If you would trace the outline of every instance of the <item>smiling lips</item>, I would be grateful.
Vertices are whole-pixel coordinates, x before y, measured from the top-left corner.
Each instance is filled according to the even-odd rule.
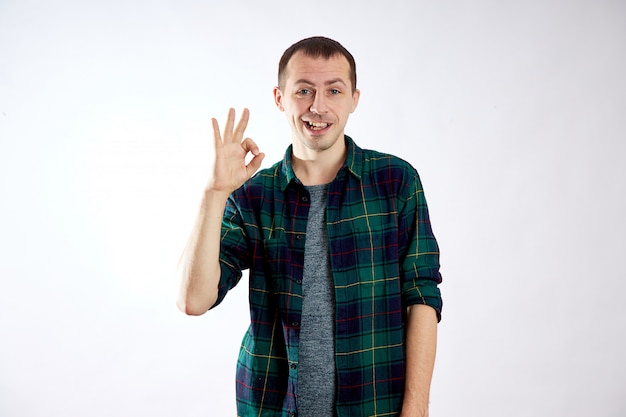
[[[318,131],[322,130],[326,128],[330,125],[329,123],[321,122],[316,122],[306,121],[305,123],[307,127],[311,130]]]

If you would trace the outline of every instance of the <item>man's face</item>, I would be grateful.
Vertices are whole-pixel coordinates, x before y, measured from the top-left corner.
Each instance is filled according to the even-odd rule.
[[[344,149],[343,134],[349,116],[356,108],[360,94],[357,89],[353,94],[350,78],[350,65],[343,55],[336,55],[328,59],[308,57],[299,51],[291,57],[286,69],[286,76],[282,86],[274,88],[274,96],[277,107],[284,112],[291,127],[295,155],[301,157],[312,156],[311,152],[321,152],[331,149]]]

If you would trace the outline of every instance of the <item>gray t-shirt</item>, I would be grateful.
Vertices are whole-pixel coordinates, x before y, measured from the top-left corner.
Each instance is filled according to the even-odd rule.
[[[299,417],[335,417],[336,373],[334,350],[335,304],[333,280],[330,266],[328,240],[325,215],[327,192],[327,185],[306,187],[310,194],[310,208],[306,234],[303,279],[303,299],[299,349],[297,405]]]

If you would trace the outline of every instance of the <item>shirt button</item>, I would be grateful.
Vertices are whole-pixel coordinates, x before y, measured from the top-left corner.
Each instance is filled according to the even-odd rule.
[[[290,366],[291,369],[295,369],[297,368],[297,364],[295,363],[291,363]]]
[[[297,238],[299,240],[303,239],[303,235],[297,235],[296,239]]]
[[[299,322],[292,322],[292,327],[297,327],[299,326]]]
[[[302,280],[301,279],[297,279],[296,282],[298,284],[302,284]]]
[[[303,198],[302,196],[302,201],[304,202],[308,202],[309,200],[309,198],[305,196]]]

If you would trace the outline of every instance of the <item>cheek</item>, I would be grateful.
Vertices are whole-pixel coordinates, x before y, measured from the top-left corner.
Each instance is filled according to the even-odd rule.
[[[304,101],[294,101],[296,102],[292,102],[287,106],[285,106],[286,111],[290,113],[295,118],[299,118],[301,114],[305,113],[308,107]]]

